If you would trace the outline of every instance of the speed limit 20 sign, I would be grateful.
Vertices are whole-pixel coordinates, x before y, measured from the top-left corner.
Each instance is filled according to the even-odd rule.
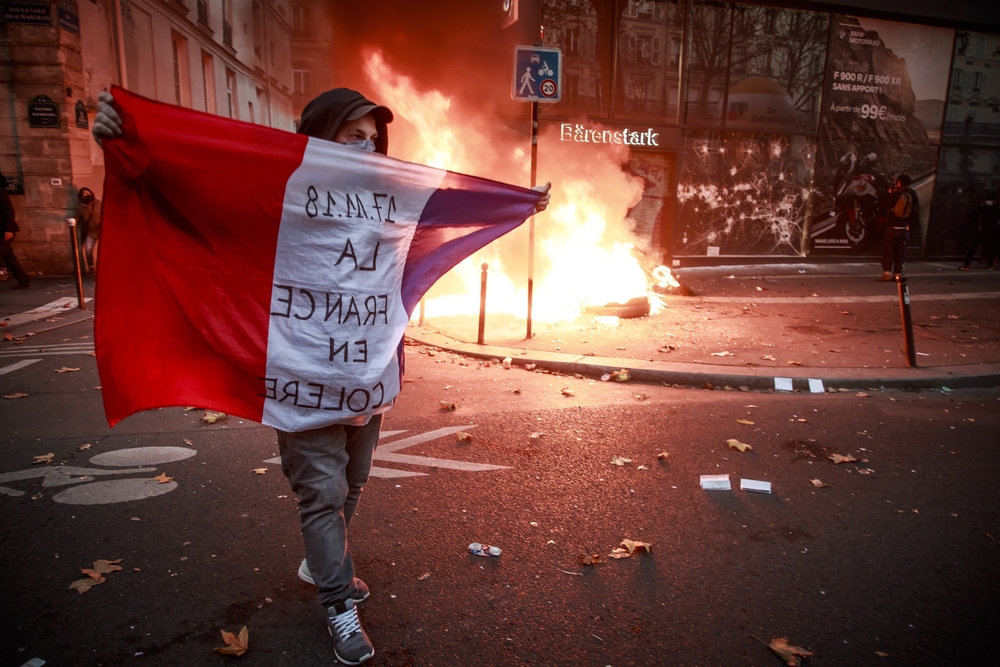
[[[559,48],[530,46],[516,46],[512,87],[512,99],[521,101],[542,102],[560,102],[562,95],[562,52]]]

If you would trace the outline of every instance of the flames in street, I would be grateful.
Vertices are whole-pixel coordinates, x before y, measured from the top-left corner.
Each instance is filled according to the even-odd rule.
[[[533,320],[551,322],[574,320],[588,307],[621,302],[649,294],[654,307],[659,302],[650,291],[655,283],[664,288],[678,286],[666,267],[640,264],[637,242],[627,229],[627,211],[641,199],[643,182],[621,170],[628,157],[627,148],[614,145],[583,160],[580,155],[560,155],[566,149],[540,136],[539,182],[552,181],[552,202],[546,212],[536,216],[536,236]],[[452,100],[438,91],[418,91],[410,78],[394,70],[377,50],[366,55],[365,71],[381,102],[392,109],[396,118],[390,133],[390,153],[402,159],[512,183],[528,184],[530,166],[527,140],[488,117],[457,119],[450,113]],[[462,262],[438,282],[427,296],[426,317],[478,313],[482,262],[489,264],[487,312],[527,316],[527,259],[528,223]]]

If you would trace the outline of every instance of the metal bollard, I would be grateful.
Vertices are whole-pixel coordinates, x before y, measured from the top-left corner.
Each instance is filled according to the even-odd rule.
[[[897,278],[900,305],[904,335],[904,342],[908,365],[911,367],[916,367],[916,352],[914,344],[914,336],[909,294],[906,276],[901,274]]]
[[[80,255],[79,242],[76,229],[77,222],[76,218],[67,218],[67,220],[70,230],[74,259],[76,279],[78,302],[80,310],[86,310],[83,287],[80,260]]]
[[[484,339],[486,311],[487,278],[488,264],[484,262],[481,266],[482,273],[481,278],[480,311],[479,316],[478,338],[477,342],[480,346],[484,344]]]
[[[418,326],[423,327],[425,322],[425,311],[426,297],[420,299],[419,306],[419,313]]]

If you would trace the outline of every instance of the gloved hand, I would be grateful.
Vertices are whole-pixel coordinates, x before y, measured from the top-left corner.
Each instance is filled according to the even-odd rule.
[[[121,118],[117,112],[112,106],[114,99],[112,95],[106,91],[99,93],[98,112],[95,118],[92,132],[95,139],[99,145],[102,145],[102,140],[114,138],[121,135],[122,131],[121,128],[122,122]]]

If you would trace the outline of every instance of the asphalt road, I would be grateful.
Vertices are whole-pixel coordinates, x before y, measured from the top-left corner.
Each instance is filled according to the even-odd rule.
[[[992,631],[1000,617],[1000,509],[997,390],[792,394],[710,391],[611,383],[513,370],[410,347],[405,391],[386,420],[377,476],[371,479],[351,531],[357,572],[373,589],[360,614],[377,651],[373,665],[781,665],[760,641],[780,637],[813,652],[810,665],[964,665],[993,654]],[[213,425],[199,423],[202,412],[171,408],[133,416],[111,431],[103,419],[89,322],[33,337],[19,348],[3,347],[0,370],[32,357],[42,360],[0,375],[0,394],[27,393],[25,398],[0,400],[1,555],[8,580],[0,589],[0,664],[16,666],[38,656],[51,665],[331,665],[335,661],[313,590],[294,575],[302,554],[294,500],[277,464],[274,431],[234,417]],[[67,588],[95,560],[121,558],[121,569],[83,595]],[[238,659],[215,654],[220,629],[235,631],[248,625],[250,651]],[[625,538],[652,543],[652,551],[616,561],[607,556]],[[729,473],[736,491],[702,491],[698,475]],[[500,559],[475,558],[465,548],[474,540],[502,547]],[[741,477],[772,482],[772,496],[738,491]],[[391,444],[441,429],[452,432],[394,449]],[[608,563],[587,567],[577,561],[580,554],[602,554]],[[113,452],[147,447],[146,462]],[[745,454],[726,447],[728,437],[753,445]],[[836,453],[860,459],[836,466],[826,457]],[[482,471],[455,462],[505,466]],[[52,463],[32,464],[33,457],[50,453]],[[441,399],[458,404],[454,412],[440,409]],[[615,456],[633,459],[622,467],[610,464]],[[162,485],[151,478],[161,473],[174,479]],[[460,442],[456,428],[473,436]]]

